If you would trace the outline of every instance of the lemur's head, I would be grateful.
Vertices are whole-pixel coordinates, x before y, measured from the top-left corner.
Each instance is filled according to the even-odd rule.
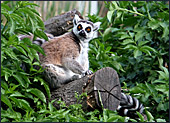
[[[100,26],[101,22],[99,22],[93,23],[93,22],[81,19],[79,17],[76,13],[75,16],[73,20],[74,27],[73,28],[73,32],[79,39],[80,40],[86,43],[90,41],[92,38],[93,40],[93,36],[94,32],[98,30]]]

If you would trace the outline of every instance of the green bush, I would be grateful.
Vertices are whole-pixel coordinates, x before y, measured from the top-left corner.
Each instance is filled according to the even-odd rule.
[[[154,117],[154,119],[160,118],[165,119],[169,121],[168,115],[169,105],[169,70],[168,72],[169,56],[168,52],[169,50],[169,3],[161,1],[157,2],[156,1],[148,2],[142,1],[135,3],[136,2],[122,1],[118,2],[114,1],[115,2],[106,2],[106,6],[109,10],[106,18],[101,18],[97,16],[93,16],[89,15],[90,20],[94,22],[101,21],[102,23],[100,32],[101,36],[95,39],[91,42],[89,54],[90,60],[90,66],[93,71],[97,70],[103,67],[109,66],[114,68],[119,74],[120,80],[122,87],[126,90],[125,92],[135,96],[145,105]]]
[[[168,115],[169,105],[169,72],[166,64],[169,65],[168,52],[169,47],[168,43],[169,37],[169,5],[165,2],[147,2],[141,1],[136,3],[127,1],[121,1],[119,2],[106,2],[106,6],[109,10],[106,17],[102,18],[95,15],[89,17],[93,22],[100,21],[102,22],[100,32],[100,36],[92,41],[90,45],[89,57],[90,59],[90,69],[94,71],[107,66],[114,68],[119,74],[121,84],[125,92],[138,98],[143,103],[146,108],[145,113],[148,119],[147,121],[153,121],[162,122],[169,121]],[[17,1],[15,5],[10,7],[8,5],[9,1],[5,1],[1,3],[1,122],[81,122],[119,122],[138,121],[145,122],[144,117],[138,112],[138,120],[127,117],[119,116],[116,111],[112,111],[105,109],[101,111],[96,110],[88,112],[84,112],[82,109],[82,105],[78,104],[66,106],[64,102],[60,100],[56,101],[60,104],[60,109],[58,110],[52,105],[55,100],[48,102],[45,97],[50,98],[50,90],[48,85],[42,78],[41,74],[43,70],[39,62],[37,51],[45,55],[41,47],[34,44],[28,39],[19,40],[17,36],[19,34],[26,34],[33,33],[35,38],[37,37],[47,39],[47,38],[43,31],[44,29],[44,25],[39,14],[33,7],[38,5],[24,1]],[[21,67],[22,64],[26,64],[28,70],[24,71]],[[79,100],[87,94],[77,95],[76,96]],[[34,69],[33,65],[39,65],[39,70]]]
[[[1,25],[1,121],[3,122],[16,121],[14,122],[21,121],[30,121],[29,117],[34,114],[34,115],[38,115],[37,110],[40,110],[46,103],[46,97],[44,96],[50,97],[50,91],[48,86],[46,82],[42,79],[40,74],[43,70],[39,63],[39,59],[37,51],[44,54],[42,48],[34,44],[28,39],[19,40],[17,36],[19,34],[26,34],[31,33],[38,37],[43,38],[47,40],[47,37],[43,31],[44,29],[44,25],[39,15],[33,7],[38,5],[28,2],[18,1],[15,7],[9,7],[7,1],[6,1],[1,4],[1,18],[2,16]],[[29,68],[28,72],[26,72],[20,67],[23,63],[28,64]],[[39,70],[34,69],[34,65],[40,66]],[[36,59],[37,61],[33,60]]]

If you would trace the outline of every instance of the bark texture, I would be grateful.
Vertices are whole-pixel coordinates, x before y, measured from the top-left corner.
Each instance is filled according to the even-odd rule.
[[[53,36],[58,36],[64,34],[66,31],[67,33],[69,29],[73,28],[73,23],[72,21],[75,15],[75,14],[79,15],[79,17],[83,19],[83,18],[80,13],[80,12],[75,9],[71,11],[69,11],[67,12],[53,17],[44,22],[45,28],[45,32],[48,33],[55,35]]]
[[[79,92],[77,93],[80,94],[84,92],[87,92],[87,97],[84,98],[82,102],[78,102],[81,103],[83,105],[83,109],[85,110],[92,109],[100,109],[103,107],[112,110],[116,110],[116,109],[120,103],[120,101],[121,89],[117,72],[113,69],[109,67],[107,67],[99,70],[95,73],[89,76],[86,76],[78,80],[73,81],[69,83],[58,89],[52,91],[51,94],[51,100],[56,99],[58,100],[59,99],[63,100],[66,104],[67,106],[72,104],[76,104],[77,103],[77,99],[75,97],[75,92]],[[59,106],[55,101],[54,105],[55,107],[59,108]]]

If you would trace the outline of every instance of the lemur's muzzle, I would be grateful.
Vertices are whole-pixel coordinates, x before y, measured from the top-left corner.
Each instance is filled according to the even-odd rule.
[[[86,37],[86,35],[83,29],[79,34],[80,36],[85,37]]]

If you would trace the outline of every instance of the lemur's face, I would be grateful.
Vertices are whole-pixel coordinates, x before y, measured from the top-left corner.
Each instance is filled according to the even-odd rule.
[[[93,37],[94,32],[98,30],[100,26],[101,22],[93,23],[92,22],[80,19],[78,15],[75,15],[75,18],[73,20],[74,28],[73,26],[73,31],[74,33],[79,39],[80,40],[84,42],[89,42]]]

